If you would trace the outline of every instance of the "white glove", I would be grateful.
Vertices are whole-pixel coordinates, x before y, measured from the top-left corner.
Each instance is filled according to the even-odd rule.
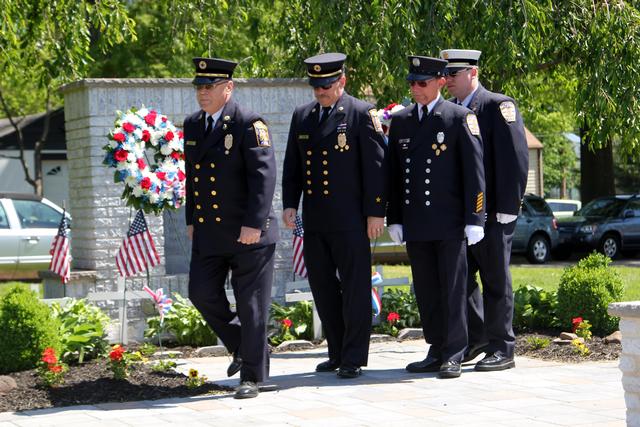
[[[517,219],[517,215],[505,214],[501,213],[497,213],[496,216],[497,221],[502,224],[508,224],[516,220]]]
[[[468,241],[468,245],[470,246],[475,244],[482,240],[484,236],[484,231],[483,227],[475,225],[465,225],[464,232],[466,237]]]
[[[394,243],[398,244],[398,245],[402,244],[403,238],[403,226],[400,224],[392,224],[387,227],[389,235]]]

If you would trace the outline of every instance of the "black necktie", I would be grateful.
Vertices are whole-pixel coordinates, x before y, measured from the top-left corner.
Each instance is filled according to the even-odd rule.
[[[420,123],[422,123],[425,119],[428,113],[428,110],[427,105],[423,105],[422,108],[422,118],[420,119]]]
[[[213,127],[213,123],[214,121],[212,116],[208,116],[207,119],[207,124],[204,135],[206,138],[211,132]]]
[[[330,105],[329,107],[322,107],[322,110],[321,110],[319,123],[322,124],[327,118],[330,113],[331,109]]]

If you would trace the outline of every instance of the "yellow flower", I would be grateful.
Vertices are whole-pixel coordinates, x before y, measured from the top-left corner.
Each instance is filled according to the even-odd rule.
[[[192,378],[197,378],[198,376],[198,372],[197,370],[192,368],[192,369],[189,370],[189,377]]]

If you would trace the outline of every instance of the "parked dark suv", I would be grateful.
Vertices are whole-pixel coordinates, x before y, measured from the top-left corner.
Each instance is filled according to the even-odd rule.
[[[574,213],[572,217],[564,218],[559,221],[560,243],[554,251],[554,257],[561,259],[568,257],[573,251],[590,251],[595,249],[613,259],[618,258],[622,254],[633,257],[640,248],[640,195],[619,195],[598,198],[593,200]]]
[[[512,253],[524,253],[530,263],[539,264],[545,263],[550,257],[552,249],[558,244],[558,233],[556,220],[552,211],[543,198],[530,194],[524,196],[523,201],[516,225],[513,237],[512,249]]]
[[[512,246],[512,253],[523,253],[531,263],[540,264],[545,262],[549,259],[551,251],[558,241],[558,233],[556,227],[556,222],[553,213],[543,198],[533,195],[525,195],[515,228]],[[371,244],[374,263],[409,263],[408,256],[404,245],[393,244],[386,230],[382,237]]]

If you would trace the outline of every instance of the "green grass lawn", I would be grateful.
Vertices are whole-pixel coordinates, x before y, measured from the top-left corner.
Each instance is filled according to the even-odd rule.
[[[529,284],[548,290],[557,290],[564,267],[511,267],[511,271],[514,288]],[[624,301],[636,301],[640,300],[640,268],[620,266],[622,267],[614,267],[621,275],[625,288]],[[385,265],[383,268],[383,278],[409,277],[412,282],[411,268],[406,265]]]

